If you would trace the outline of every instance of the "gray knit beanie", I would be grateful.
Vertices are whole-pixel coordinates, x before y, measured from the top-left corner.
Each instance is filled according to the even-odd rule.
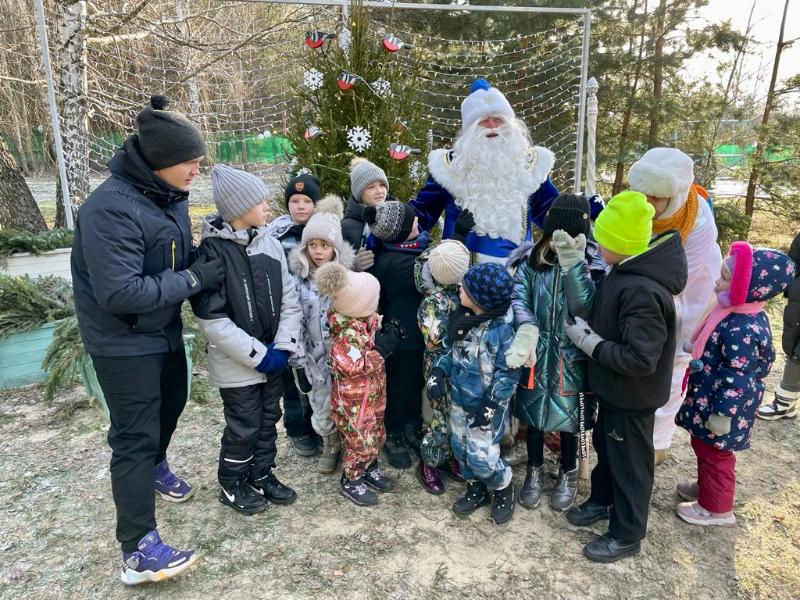
[[[269,195],[269,189],[260,178],[254,175],[219,163],[211,170],[212,182],[212,195],[218,212],[224,221],[228,222],[245,214],[251,209],[265,200]]]
[[[366,187],[374,181],[379,181],[384,183],[388,190],[389,186],[385,171],[373,163],[365,159],[354,159],[350,166],[351,193],[357,202],[362,202],[361,195]]]
[[[406,241],[413,228],[416,213],[413,208],[408,204],[397,201],[386,201],[374,207],[364,207],[363,212],[363,219],[369,226],[372,233],[381,240],[388,243],[398,243]]]
[[[136,126],[140,151],[151,169],[158,170],[179,164],[206,155],[206,147],[200,130],[181,113],[164,110],[170,102],[165,96],[152,96],[150,102],[136,117]]]

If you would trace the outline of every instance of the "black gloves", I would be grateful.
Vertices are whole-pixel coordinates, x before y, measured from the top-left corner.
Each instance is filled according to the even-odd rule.
[[[463,243],[475,224],[474,215],[467,209],[462,209],[454,224],[454,232],[452,239],[460,241]]]
[[[309,395],[312,390],[312,385],[307,376],[305,368],[301,367],[297,368],[292,368],[292,372],[297,389],[304,395]]]
[[[225,276],[224,263],[222,258],[209,259],[205,257],[201,257],[194,262],[190,267],[183,271],[190,283],[191,288],[193,292],[204,290],[213,290],[218,288],[223,281]]]
[[[499,406],[494,402],[490,400],[486,400],[475,412],[472,419],[472,421],[468,423],[470,428],[484,429],[490,428],[494,417],[495,412]]]
[[[394,319],[388,319],[383,324],[381,330],[375,335],[375,343],[376,349],[381,355],[385,359],[394,352],[402,340],[406,338],[406,334],[402,326],[398,320]]]
[[[434,367],[430,372],[426,385],[426,392],[427,396],[430,400],[437,401],[443,399],[446,395],[447,391],[446,386],[446,373],[441,367]]]

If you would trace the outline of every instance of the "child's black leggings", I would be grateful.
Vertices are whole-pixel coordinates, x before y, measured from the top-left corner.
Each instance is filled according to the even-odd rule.
[[[563,471],[568,472],[574,470],[577,465],[577,460],[578,438],[577,434],[573,434],[562,432],[560,434],[560,444],[561,450],[560,457],[560,461]],[[527,433],[528,466],[542,467],[544,460],[544,432],[529,425]]]

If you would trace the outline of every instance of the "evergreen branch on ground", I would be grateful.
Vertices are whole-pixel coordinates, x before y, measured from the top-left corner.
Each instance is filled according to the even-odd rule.
[[[46,323],[60,320],[75,314],[72,288],[70,282],[64,279],[53,276],[40,277],[33,279],[28,276],[17,277],[0,274],[0,339],[14,333],[33,330]]]
[[[50,403],[57,391],[81,381],[81,366],[86,357],[86,352],[80,337],[76,316],[70,316],[60,321],[54,331],[53,340],[49,346],[42,366],[47,374],[44,386],[44,398],[46,402]]]

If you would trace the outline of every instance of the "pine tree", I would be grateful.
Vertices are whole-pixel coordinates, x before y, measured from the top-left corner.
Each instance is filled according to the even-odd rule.
[[[293,90],[300,102],[292,117],[290,137],[295,152],[294,169],[308,168],[320,179],[322,192],[344,192],[349,190],[349,163],[354,156],[363,156],[383,168],[389,180],[390,193],[403,200],[412,197],[421,184],[426,171],[427,127],[416,93],[421,64],[413,59],[411,69],[397,61],[397,56],[383,47],[384,36],[391,32],[380,32],[373,27],[360,1],[351,3],[348,26],[337,32],[337,39],[328,39],[317,49],[307,48],[303,81],[293,84]],[[390,144],[399,144],[419,150],[421,154],[412,154],[402,161],[389,157]],[[343,72],[357,76],[353,87],[342,90],[337,83]],[[311,125],[324,133],[310,138],[305,135]],[[402,48],[397,52],[414,52],[414,48]]]

